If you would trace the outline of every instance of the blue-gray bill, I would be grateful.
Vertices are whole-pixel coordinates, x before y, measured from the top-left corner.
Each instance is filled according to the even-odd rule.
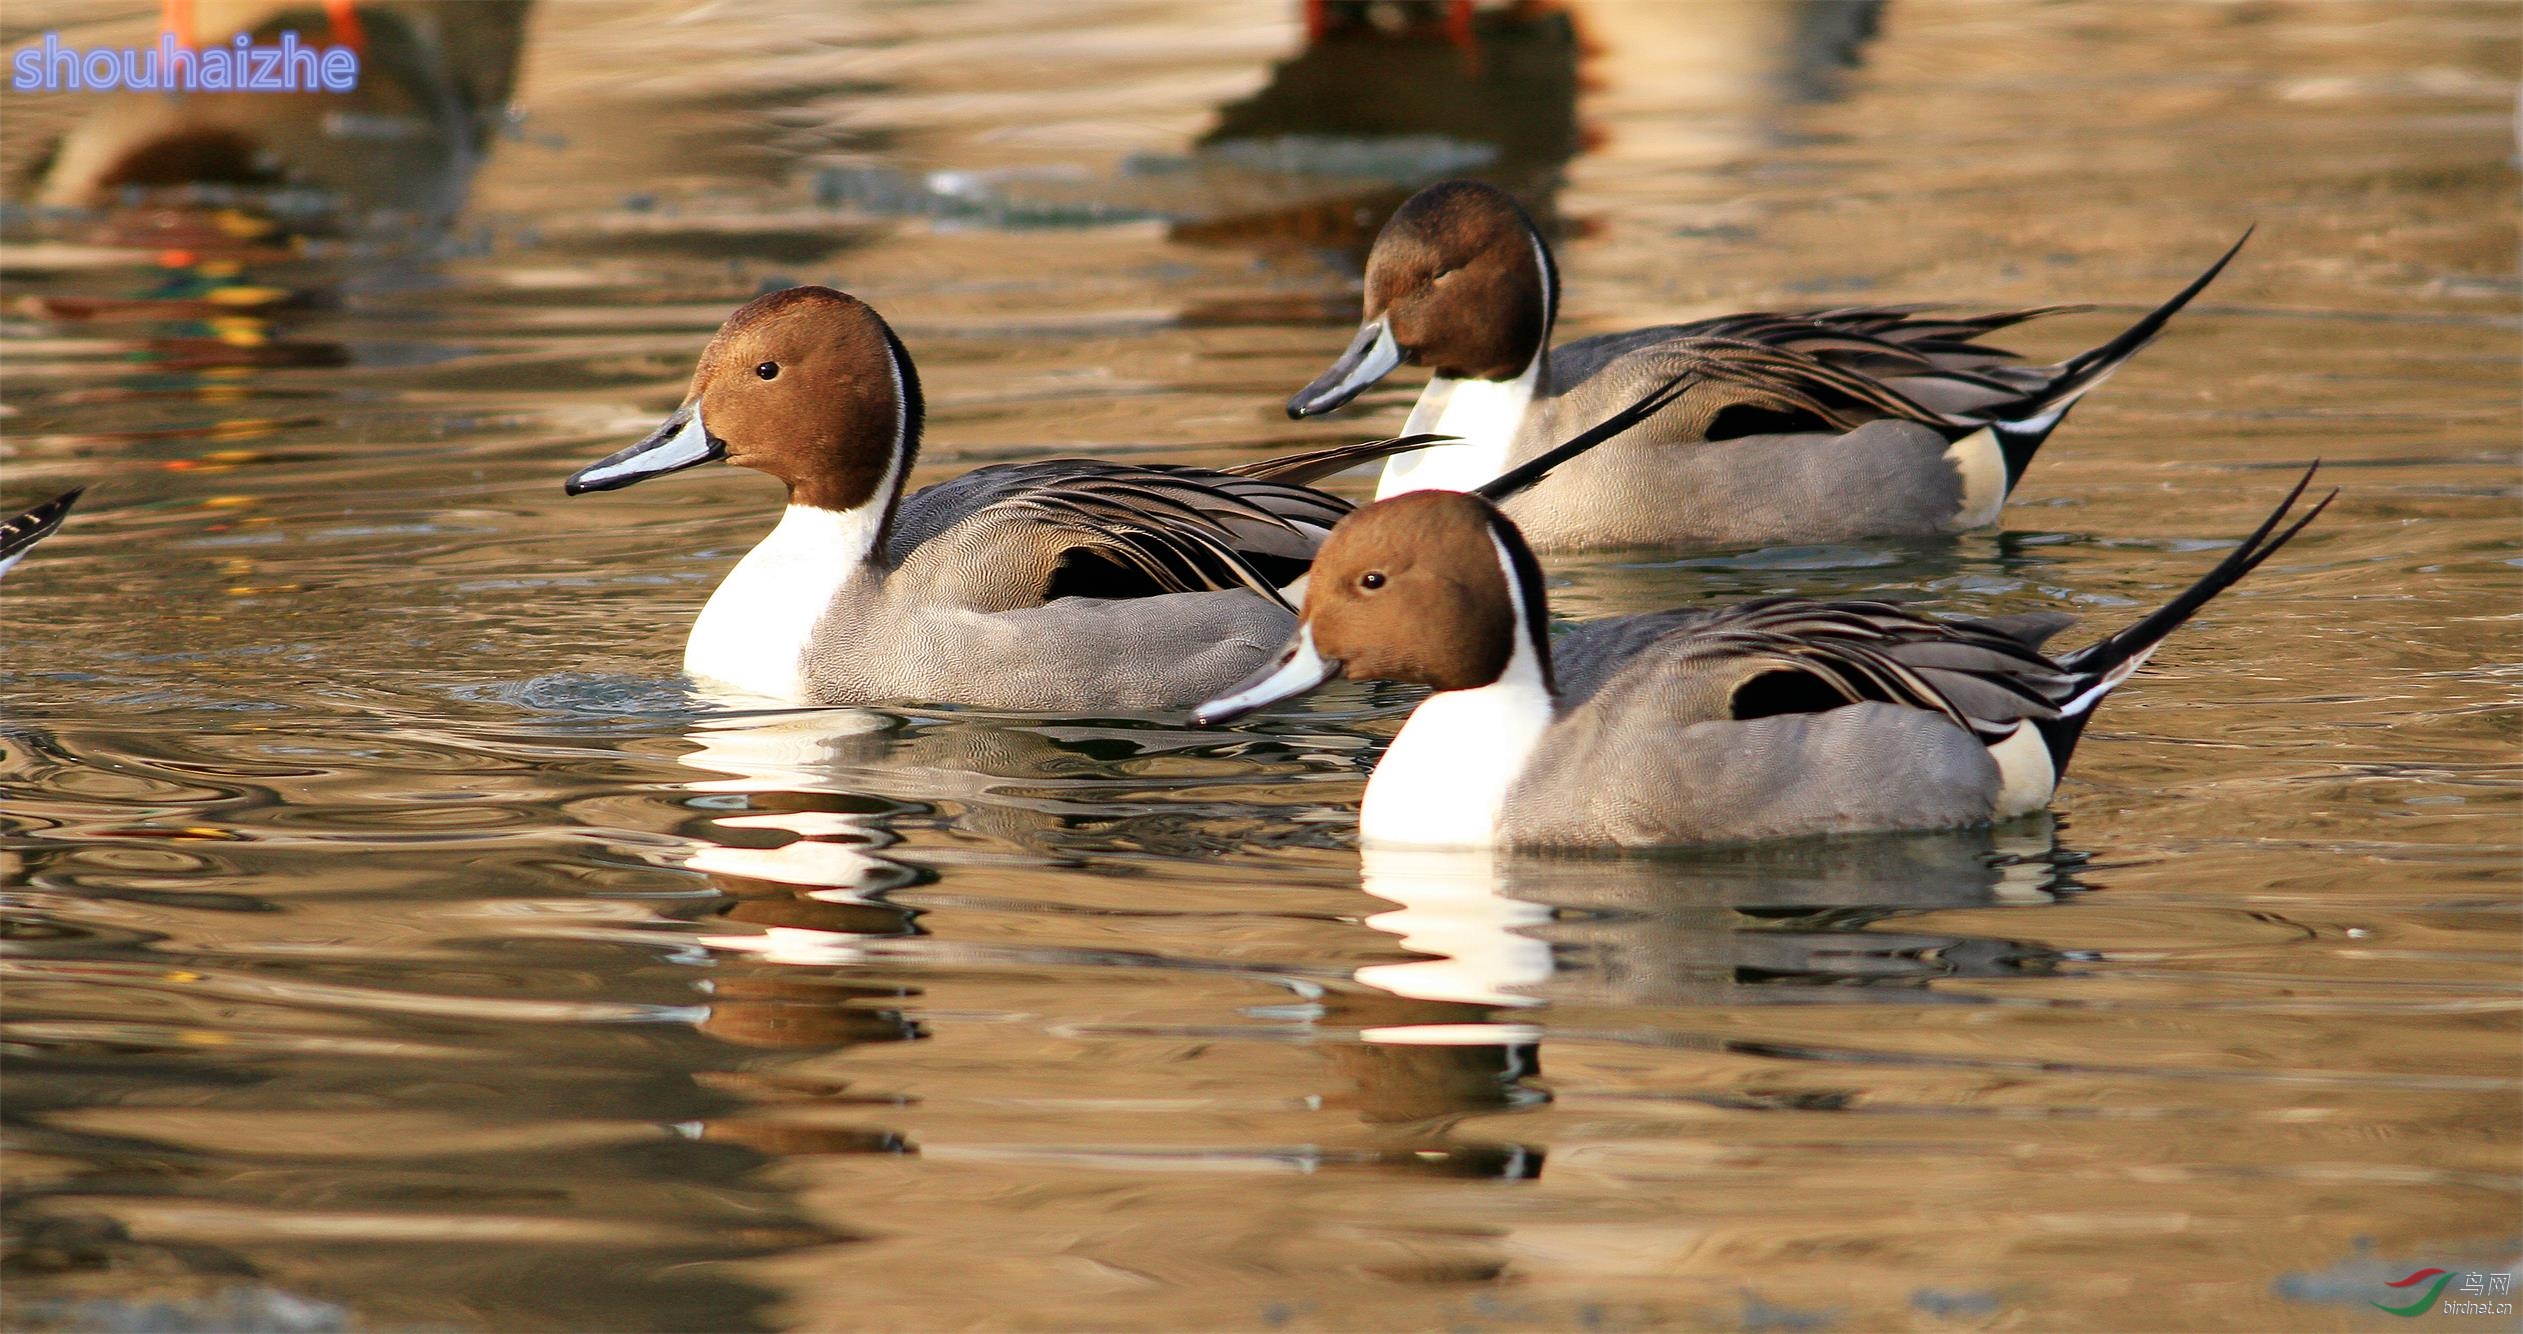
[[[1394,339],[1387,319],[1380,318],[1363,326],[1349,347],[1326,372],[1292,396],[1286,408],[1290,418],[1299,419],[1341,407],[1401,364],[1405,355]]]
[[[574,473],[565,481],[565,493],[571,495],[622,488],[646,479],[721,459],[725,454],[725,442],[712,437],[705,428],[697,404],[687,402],[642,440]]]
[[[1241,683],[1195,709],[1190,717],[1195,726],[1214,726],[1239,719],[1265,707],[1314,690],[1340,673],[1342,662],[1323,659],[1314,647],[1311,627],[1301,623],[1289,641],[1269,663]]]

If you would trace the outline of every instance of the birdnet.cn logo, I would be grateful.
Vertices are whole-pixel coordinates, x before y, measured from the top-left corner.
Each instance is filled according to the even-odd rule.
[[[2427,1267],[2386,1285],[2391,1288],[2405,1290],[2406,1305],[2377,1300],[2371,1304],[2390,1315],[2413,1318],[2431,1313],[2451,1315],[2512,1315],[2515,1311],[2510,1299],[2514,1274],[2510,1272],[2469,1271],[2458,1274],[2436,1267]],[[2445,1296],[2445,1290],[2459,1282],[2454,1296]]]

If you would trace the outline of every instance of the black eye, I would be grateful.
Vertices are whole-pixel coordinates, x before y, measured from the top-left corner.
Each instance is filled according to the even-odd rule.
[[[776,362],[767,361],[755,366],[755,374],[761,379],[767,381],[773,379],[778,375],[780,368]]]
[[[1357,581],[1360,588],[1369,591],[1381,589],[1387,583],[1387,575],[1381,571],[1372,570],[1362,574]]]

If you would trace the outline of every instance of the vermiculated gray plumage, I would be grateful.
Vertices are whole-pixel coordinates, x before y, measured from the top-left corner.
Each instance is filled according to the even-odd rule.
[[[2108,342],[2055,365],[2027,366],[1981,338],[2019,323],[2081,307],[2057,306],[1959,316],[1913,305],[1748,313],[1588,338],[1549,349],[1544,375],[1506,459],[1520,463],[1679,374],[1697,383],[1663,414],[1503,505],[1538,550],[1829,540],[1951,531],[1966,498],[1966,480],[1946,453],[1957,441],[1984,428],[1997,432],[2009,490],[2071,405],[2141,349],[2235,257],[2241,240],[2194,282]]]
[[[1301,575],[1327,533],[1350,508],[1348,502],[1299,484],[1207,469],[1069,459],[986,467],[921,490],[903,500],[888,538],[886,575],[844,587],[807,648],[807,679],[815,697],[830,703],[933,698],[1005,709],[1104,708],[1132,711],[1187,707],[1246,674],[1288,634],[1294,619],[1277,588]]]
[[[2281,529],[2314,474],[2309,470],[2264,522],[2210,571],[2159,610],[2083,649],[2052,659],[2039,646],[2074,619],[2054,612],[1968,620],[1934,620],[1885,603],[1764,599],[1715,610],[1689,609],[1610,619],[1573,628],[1552,644],[1557,712],[1507,796],[1499,841],[1522,847],[1652,846],[1977,824],[1995,817],[2006,779],[1990,748],[2032,727],[2048,752],[2053,778],[2065,768],[2094,705],[2199,608],[2264,562],[2327,508],[2328,496]]]

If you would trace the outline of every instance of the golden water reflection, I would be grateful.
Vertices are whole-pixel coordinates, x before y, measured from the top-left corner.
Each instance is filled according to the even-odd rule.
[[[2518,316],[2511,15],[2460,2],[1474,6],[1473,33],[1356,38],[1412,94],[1380,128],[1355,99],[1284,96],[1346,81],[1342,37],[1286,7],[1002,0],[802,6],[535,5],[516,49],[516,119],[471,167],[451,226],[359,230],[247,190],[32,208],[34,150],[75,129],[77,103],[11,96],[0,141],[9,338],[0,481],[14,495],[96,485],[0,599],[0,863],[9,1213],[0,1295],[11,1326],[116,1327],[158,1307],[205,1327],[613,1328],[1929,1326],[2350,1328],[2401,1274],[2507,1264],[2523,1185],[2518,1109],[2513,440]],[[766,481],[730,469],[578,503],[556,481],[671,405],[724,313],[766,285],[826,281],[869,295],[918,354],[933,410],[918,483],[990,462],[1086,452],[1212,464],[1357,438],[1398,422],[1413,386],[1396,382],[1332,421],[1290,425],[1278,406],[1355,327],[1357,251],[1381,204],[1485,151],[1555,215],[1569,336],[1764,305],[2101,303],[2026,334],[2036,356],[2098,339],[2256,220],[2262,229],[2213,294],[2076,413],[1995,531],[1946,540],[1573,560],[1553,568],[1553,605],[1576,617],[1787,592],[1900,598],[1961,615],[2066,610],[2092,635],[2183,585],[2315,454],[2347,492],[2317,530],[2173,640],[2096,722],[2048,824],[1908,843],[1400,872],[1351,846],[1357,792],[1410,694],[1352,685],[1224,737],[1156,718],[1010,719],[947,711],[760,711],[696,697],[672,677],[693,612],[778,504]],[[14,0],[9,35],[144,30],[151,6]],[[1477,52],[1525,114],[1450,99]]]

